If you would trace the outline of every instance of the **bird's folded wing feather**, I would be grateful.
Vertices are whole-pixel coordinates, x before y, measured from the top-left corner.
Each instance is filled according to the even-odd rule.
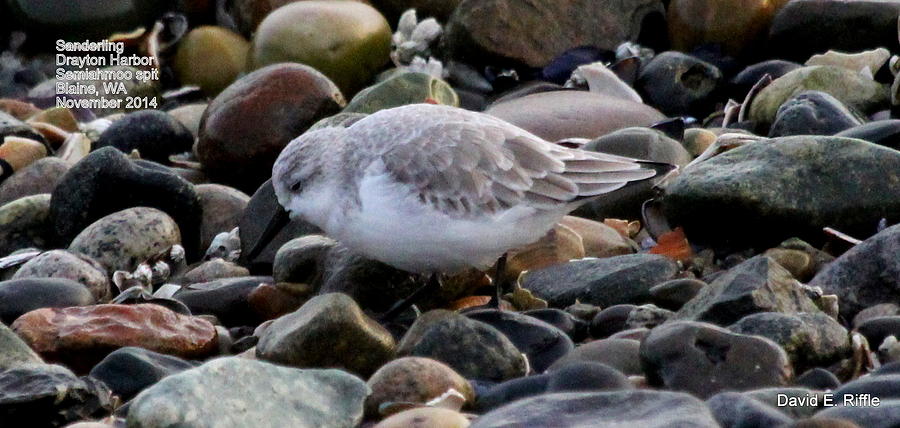
[[[546,142],[528,133],[501,123],[438,122],[420,129],[416,135],[393,144],[381,157],[388,172],[398,181],[414,187],[420,201],[454,216],[480,215],[499,212],[517,205],[524,205],[544,210],[559,209],[575,201],[609,192],[622,187],[629,182],[649,178],[655,175],[654,170],[642,168],[635,160],[617,156],[571,149]]]

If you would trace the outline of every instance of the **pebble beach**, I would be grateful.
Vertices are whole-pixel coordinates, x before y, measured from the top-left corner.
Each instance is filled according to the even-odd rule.
[[[0,428],[483,428],[518,427],[887,428],[900,426],[900,0],[0,0]],[[471,110],[489,126],[502,125],[557,147],[647,161],[657,172],[585,200],[535,242],[512,248],[494,267],[435,273],[436,288],[426,274],[398,269],[386,254],[404,254],[403,248],[358,248],[365,236],[335,236],[299,215],[273,234],[268,221],[301,194],[301,183],[278,182],[279,171],[325,174],[314,158],[288,152],[290,142],[308,135],[346,135],[382,117],[395,117],[380,135],[400,139],[424,122],[414,112],[437,111]],[[396,162],[420,169],[397,180],[419,186],[465,187],[464,173],[478,174],[484,159],[455,172],[447,159],[466,159],[464,144],[444,146],[441,133]],[[381,207],[399,242],[456,230],[451,214],[426,229],[403,212]],[[469,199],[430,199],[419,198],[444,213],[476,211]],[[334,188],[333,204],[372,199],[364,185]],[[447,126],[447,141],[486,138],[474,128],[457,131]],[[334,149],[356,160],[373,147],[343,143]],[[346,163],[340,174],[362,177],[365,170]],[[496,283],[506,284],[498,306],[493,299]],[[474,235],[447,237],[474,241],[500,238]],[[495,156],[523,156],[509,145]]]

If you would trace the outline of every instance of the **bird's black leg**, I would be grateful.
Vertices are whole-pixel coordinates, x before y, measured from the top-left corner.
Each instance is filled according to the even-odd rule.
[[[427,293],[440,291],[441,285],[440,279],[438,274],[432,273],[427,283],[419,288],[407,297],[394,305],[380,317],[380,321],[387,322],[391,321],[400,314],[408,309],[423,295]]]
[[[500,303],[503,294],[507,288],[506,277],[507,253],[504,253],[497,261],[495,274],[493,280],[495,287],[495,294],[492,298],[489,305],[495,309],[499,309],[501,305]]]

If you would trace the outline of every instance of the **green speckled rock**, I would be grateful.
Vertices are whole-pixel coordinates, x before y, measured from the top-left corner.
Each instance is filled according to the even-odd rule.
[[[365,4],[351,1],[304,1],[287,5],[276,10],[266,17],[259,26],[253,40],[250,60],[252,69],[283,62],[296,62],[308,65],[328,76],[349,97],[365,86],[389,59],[391,31],[387,21],[377,10]]]
[[[0,255],[5,256],[19,249],[32,247],[45,248],[52,239],[51,225],[48,221],[51,194],[38,194],[21,198],[0,206]]]
[[[763,89],[752,102],[750,110],[750,120],[766,126],[774,121],[779,107],[786,101],[801,92],[812,90],[816,90],[828,93],[847,105],[855,108],[865,113],[870,113],[889,106],[889,88],[885,85],[876,82],[870,78],[864,77],[857,72],[834,66],[809,66],[794,70],[773,81],[770,85]]]
[[[110,273],[118,270],[133,271],[138,264],[172,246],[181,242],[181,236],[178,226],[172,218],[162,211],[153,208],[134,207],[108,215],[98,220],[83,230],[74,239],[69,247],[69,251],[91,257],[98,262]]]
[[[458,96],[451,86],[442,80],[423,73],[410,72],[398,74],[374,86],[367,88],[360,92],[352,99],[343,111],[347,113],[363,113],[370,114],[380,110],[410,104],[429,102],[458,107],[460,102]]]
[[[328,293],[311,299],[296,311],[274,321],[260,337],[256,354],[259,359],[296,367],[328,367],[341,368],[367,377],[394,357],[396,345],[392,335],[379,324],[364,314],[354,300],[346,294]]]
[[[835,137],[798,136],[763,140],[732,150],[685,170],[669,184],[662,202],[665,213],[672,225],[683,226],[691,240],[733,247],[753,246],[765,249],[791,237],[799,237],[815,244],[823,239],[822,227],[832,227],[861,239],[874,234],[879,219],[886,218],[889,225],[900,221],[900,152],[860,140]]]
[[[837,321],[821,312],[809,313],[787,314],[772,312],[766,312],[747,316],[727,328],[732,331],[741,334],[762,336],[772,340],[781,346],[787,353],[796,371],[801,373],[813,367],[826,367],[851,355],[851,345],[849,335],[846,329]]]
[[[363,401],[370,390],[363,381],[356,377],[340,370],[304,370],[282,367],[263,362],[234,357],[215,359],[203,365],[163,379],[134,398],[128,412],[127,423],[128,428],[155,428],[168,427],[191,428],[237,428],[244,427],[267,428],[353,428],[361,422],[363,414]]]

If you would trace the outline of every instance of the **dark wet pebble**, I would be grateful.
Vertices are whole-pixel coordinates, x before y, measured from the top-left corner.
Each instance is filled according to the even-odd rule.
[[[776,409],[739,392],[723,392],[710,397],[706,402],[716,419],[723,428],[761,427],[766,426],[778,426],[789,423],[793,419]]]
[[[663,308],[676,311],[693,298],[704,288],[709,285],[700,280],[689,278],[681,278],[667,281],[653,287],[649,290],[652,303]]]
[[[195,367],[198,363],[190,362],[177,357],[163,354],[137,347],[125,347],[112,352],[90,370],[90,376],[102,381],[117,395],[124,401],[129,400],[143,390],[167,376]]]
[[[683,306],[676,314],[675,318],[710,322],[724,326],[736,322],[745,316],[760,312],[780,312],[785,313],[808,312],[821,312],[815,304],[788,271],[766,256],[756,256],[732,268],[714,280],[693,299]]]
[[[582,393],[560,393],[541,395],[517,401],[480,416],[472,423],[471,428],[570,426],[599,426],[614,425],[659,428],[677,426],[700,428],[710,428],[719,427],[705,403],[688,394],[666,391],[636,390]]]
[[[829,94],[821,91],[804,91],[785,101],[779,108],[769,131],[768,137],[779,137],[797,135],[833,135],[845,130],[861,125],[864,121],[837,99]]]
[[[832,390],[838,388],[842,382],[831,372],[822,368],[817,367],[808,370],[795,378],[794,385],[808,388],[816,390]]]
[[[478,397],[476,406],[479,411],[486,412],[517,400],[546,393],[563,392],[578,392],[633,389],[632,385],[624,374],[606,365],[594,362],[576,362],[544,374],[514,379],[497,385]]]
[[[193,134],[179,121],[167,113],[156,110],[143,110],[132,113],[126,114],[109,126],[94,144],[95,149],[110,146],[128,154],[136,149],[140,154],[141,158],[168,165],[170,155],[189,152],[194,142]]]
[[[561,307],[573,304],[576,300],[605,307],[618,304],[637,304],[649,301],[649,288],[674,277],[678,270],[674,261],[663,256],[648,254],[634,254],[598,259],[584,259],[529,272],[522,278],[522,286],[541,298],[546,299],[552,306]]]
[[[668,51],[659,54],[650,61],[641,71],[635,86],[646,102],[669,116],[690,115],[696,117],[704,117],[711,112],[723,82],[722,72],[714,65],[684,53],[673,51]]]
[[[522,354],[506,336],[495,328],[485,323],[448,311],[437,310],[428,312],[419,317],[400,342],[398,351],[400,355],[404,355],[433,358],[446,364],[468,379],[494,381],[502,381],[520,377],[526,374],[526,361]]]
[[[639,340],[623,339],[602,339],[579,345],[576,349],[557,361],[549,368],[548,372],[558,370],[567,365],[585,362],[597,362],[613,368],[627,375],[643,375],[643,370],[640,363],[639,352],[640,344]]]
[[[18,427],[56,427],[84,419],[97,418],[107,415],[113,408],[110,391],[103,383],[89,377],[78,378],[69,370],[59,365],[38,365],[8,370],[0,373],[0,412],[3,416],[3,426]]]
[[[786,353],[774,342],[761,337],[736,334],[711,324],[683,321],[668,323],[653,329],[640,346],[641,362],[650,385],[681,391],[687,391],[700,397],[708,397],[726,390],[740,391],[769,386],[781,386],[789,383],[793,375],[791,365]]]
[[[574,349],[574,345],[571,339],[561,330],[552,325],[529,316],[509,311],[486,309],[466,313],[467,317],[483,322],[497,329],[507,336],[518,349],[526,356],[533,371],[537,373],[542,373],[554,362]]]
[[[589,324],[569,313],[559,309],[553,308],[545,308],[543,309],[536,309],[524,311],[523,314],[533,317],[550,324],[563,331],[571,338],[573,342],[580,342],[587,337]]]
[[[27,312],[37,309],[51,307],[85,306],[93,304],[95,300],[89,289],[82,284],[68,279],[54,278],[24,278],[0,282],[0,321],[8,325]]]
[[[109,147],[94,151],[70,169],[62,178],[53,193],[50,206],[50,222],[63,243],[68,243],[86,227],[103,216],[132,207],[148,207],[158,209],[170,215],[178,225],[182,243],[189,259],[194,260],[200,257],[199,240],[202,211],[198,196],[190,183],[174,174],[167,168],[156,163],[142,160],[130,160],[119,150]]]
[[[597,314],[590,323],[590,336],[596,339],[603,339],[626,328],[626,323],[630,314],[637,306],[628,304],[619,304],[604,309]]]
[[[774,80],[795,69],[801,67],[801,64],[789,61],[775,59],[761,62],[748,66],[730,80],[729,96],[739,102],[743,102],[750,89],[755,85],[767,74]]]
[[[897,150],[900,150],[900,119],[891,119],[887,120],[880,120],[871,122],[844,130],[834,136],[861,139]]]
[[[838,295],[840,312],[846,319],[852,319],[857,313],[866,308],[881,303],[896,303],[900,296],[900,256],[900,225],[895,225],[882,231],[849,250],[827,266],[810,281],[809,285],[821,287],[826,294]]]
[[[194,315],[204,314],[215,315],[224,325],[229,326],[257,325],[264,320],[252,307],[249,301],[249,294],[263,283],[271,283],[273,278],[262,276],[252,276],[250,277],[243,277],[220,279],[204,283],[194,284],[177,292],[173,298],[187,306]]]

